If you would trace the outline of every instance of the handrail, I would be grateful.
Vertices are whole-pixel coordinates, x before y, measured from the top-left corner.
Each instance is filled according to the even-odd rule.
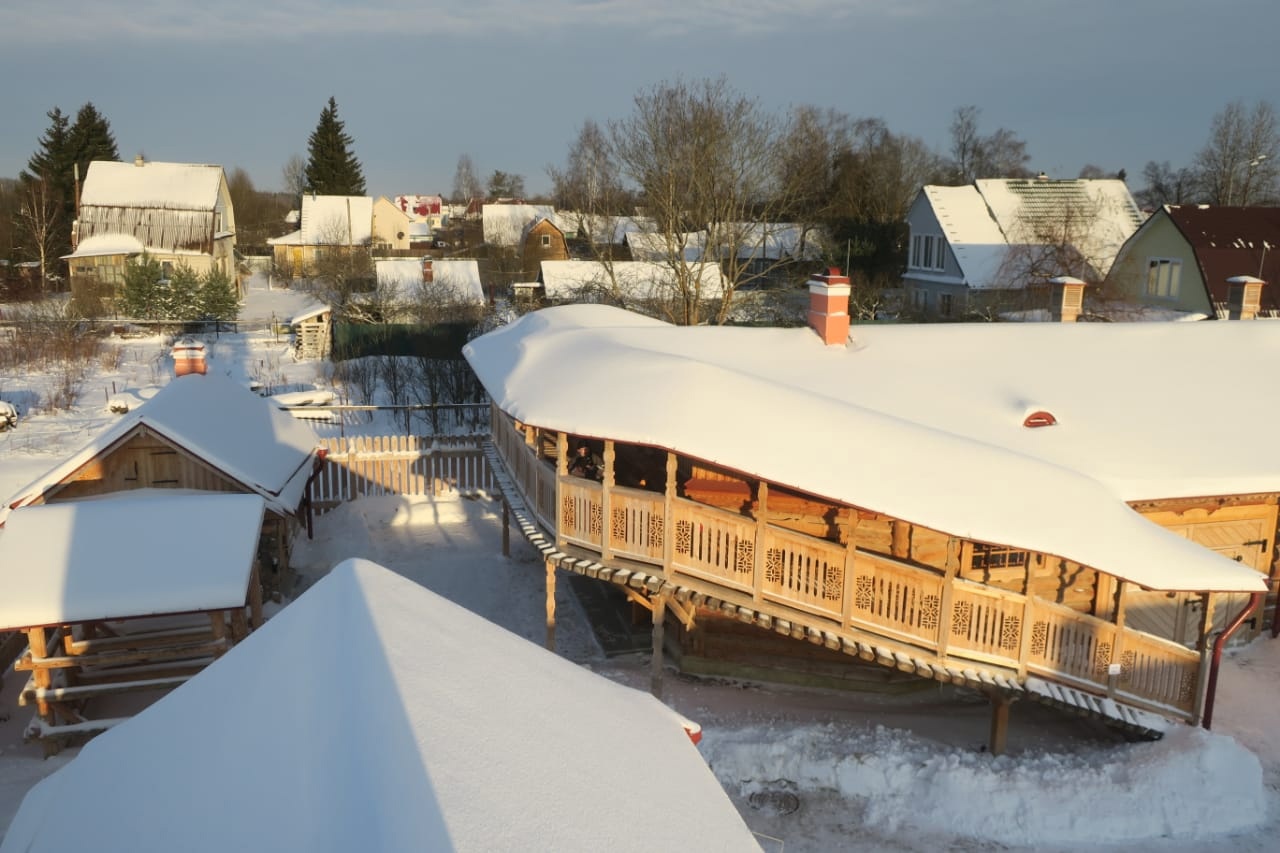
[[[867,632],[904,642],[947,659],[968,660],[1059,680],[1190,719],[1194,714],[1194,691],[1200,659],[1198,653],[1175,643],[1034,596],[998,589],[889,557],[765,523],[744,515],[684,498],[667,499],[662,494],[558,474],[525,443],[504,414],[493,417],[495,444],[527,501],[547,489],[559,503],[550,513],[537,512],[540,521],[567,542],[601,553],[661,566],[664,578],[747,596],[759,607],[776,606],[807,615],[813,627],[853,637],[855,632]],[[609,518],[604,518],[605,488],[608,492]],[[949,590],[949,613],[941,612]]]

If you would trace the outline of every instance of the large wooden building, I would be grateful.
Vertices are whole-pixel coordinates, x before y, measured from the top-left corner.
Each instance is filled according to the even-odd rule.
[[[874,326],[848,333],[847,280],[835,273],[811,281],[810,329],[679,328],[612,308],[576,305],[536,312],[469,344],[467,355],[494,400],[494,459],[548,559],[549,581],[560,568],[619,583],[654,613],[657,628],[672,614],[689,646],[724,626],[748,624],[911,673],[983,689],[1001,714],[1009,699],[1026,696],[1151,731],[1167,720],[1206,721],[1212,712],[1211,676],[1226,637],[1256,635],[1274,616],[1260,608],[1275,570],[1276,513],[1280,465],[1238,448],[1262,447],[1280,402],[1233,383],[1223,365],[1268,363],[1280,355],[1280,328],[1264,323],[1085,325]],[[582,441],[605,460],[602,482],[569,475],[568,450]]]

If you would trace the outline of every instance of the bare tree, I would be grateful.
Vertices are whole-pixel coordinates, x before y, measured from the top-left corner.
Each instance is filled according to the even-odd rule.
[[[300,198],[307,189],[306,174],[306,161],[300,154],[294,154],[287,160],[282,169],[282,178],[284,186],[284,190],[293,196]]]
[[[767,273],[740,250],[762,239],[755,223],[771,223],[789,209],[788,188],[782,181],[783,142],[788,136],[787,122],[765,113],[757,103],[731,89],[724,78],[695,82],[662,83],[636,96],[632,115],[609,124],[611,146],[624,178],[637,188],[644,210],[669,242],[663,263],[670,269],[672,282],[663,313],[677,324],[722,323],[729,319],[733,295],[740,286]],[[696,260],[689,260],[689,234],[700,234],[705,249]],[[723,286],[708,285],[707,266],[718,266],[723,272]]]
[[[51,263],[56,259],[62,232],[62,205],[54,187],[43,177],[33,177],[19,184],[19,195],[16,214],[22,230],[35,244],[29,248],[38,259],[40,266],[40,290],[44,293]]]
[[[452,198],[453,203],[465,204],[473,199],[482,198],[484,194],[483,188],[477,176],[475,167],[469,155],[463,154],[458,157],[453,183]]]
[[[972,183],[974,180],[990,178],[1019,178],[1032,176],[1025,166],[1031,159],[1026,150],[1026,143],[1013,132],[1005,128],[1000,128],[985,137],[977,129],[981,110],[973,104],[956,108],[950,129],[951,137],[951,171],[954,182],[961,185]]]
[[[1280,128],[1274,108],[1269,102],[1259,101],[1250,111],[1242,101],[1233,101],[1213,118],[1208,141],[1196,157],[1195,166],[1203,199],[1210,204],[1244,206],[1270,203],[1277,197],[1277,184],[1280,179]]]
[[[1168,161],[1159,162],[1149,160],[1143,170],[1144,188],[1134,194],[1135,201],[1142,209],[1153,210],[1168,204],[1177,204],[1192,203],[1197,200],[1197,188],[1198,178],[1192,170],[1187,168],[1173,169]]]

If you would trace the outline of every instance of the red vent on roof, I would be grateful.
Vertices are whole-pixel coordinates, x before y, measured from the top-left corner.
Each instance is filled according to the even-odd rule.
[[[1042,427],[1056,425],[1057,422],[1055,416],[1047,411],[1040,410],[1030,413],[1024,420],[1023,426],[1030,428]]]

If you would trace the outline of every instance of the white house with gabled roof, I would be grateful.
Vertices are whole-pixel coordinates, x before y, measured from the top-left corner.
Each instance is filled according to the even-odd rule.
[[[368,251],[373,238],[374,216],[374,200],[367,196],[332,196],[305,194],[302,199],[299,229],[281,237],[268,239],[268,244],[273,247],[274,260],[278,269],[290,270],[294,278],[306,277],[317,261],[326,254]]]
[[[928,185],[922,188],[908,212],[908,262],[903,282],[909,307],[921,315],[957,319],[973,313],[1041,306],[1028,304],[1028,288],[1058,276],[1074,276],[1094,285],[1104,280],[1120,248],[1145,219],[1122,180],[1052,180],[1042,177],[1034,179],[989,179],[958,187]]]
[[[235,257],[235,221],[233,205],[223,169],[220,165],[153,162],[139,156],[133,162],[91,161],[85,175],[73,235],[73,252],[67,256],[73,287],[103,288],[102,296],[108,296],[123,284],[127,261],[146,253],[167,272],[182,264],[201,275],[216,269],[234,282],[238,281]]]

